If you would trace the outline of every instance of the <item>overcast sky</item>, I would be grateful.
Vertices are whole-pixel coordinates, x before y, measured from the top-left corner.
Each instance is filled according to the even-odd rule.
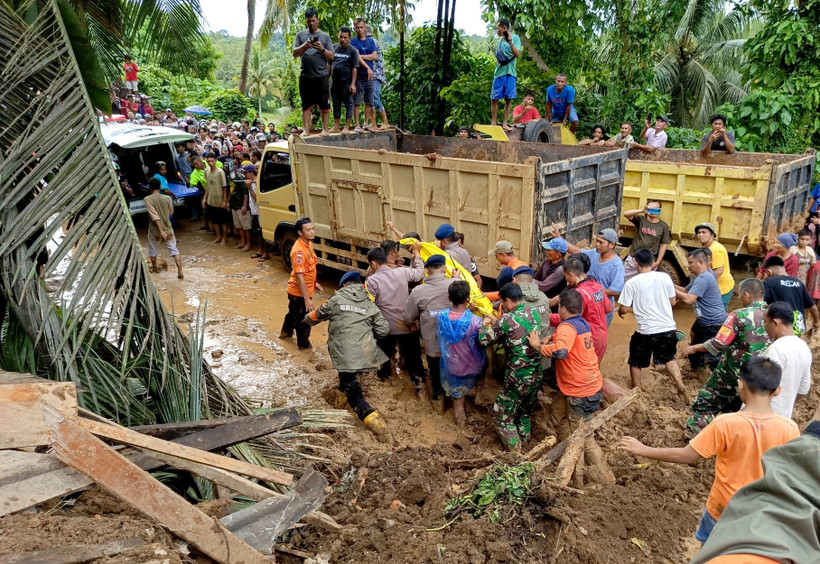
[[[230,2],[223,0],[200,0],[201,9],[206,21],[205,28],[214,31],[227,30],[230,35],[244,37],[246,32],[247,18],[245,4]],[[455,28],[463,31],[468,35],[484,35],[486,31],[486,23],[482,21],[480,0],[456,0]],[[421,0],[415,4],[413,13],[414,22],[418,25],[428,21],[434,23],[437,15],[437,0]],[[263,18],[266,1],[258,0],[255,19],[258,27]],[[237,8],[242,5],[242,9]]]

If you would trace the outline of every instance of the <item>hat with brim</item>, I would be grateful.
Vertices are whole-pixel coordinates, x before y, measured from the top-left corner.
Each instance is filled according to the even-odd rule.
[[[697,232],[702,228],[706,228],[709,229],[712,233],[713,235],[717,235],[716,229],[714,225],[713,224],[708,222],[704,222],[699,224],[695,227],[694,232],[697,236]]]
[[[501,240],[496,243],[493,249],[488,252],[489,255],[502,254],[509,254],[513,252],[513,247],[512,243],[506,240]]]
[[[619,242],[618,233],[614,229],[610,228],[606,228],[599,232],[599,236],[603,237],[608,242],[617,244]]]
[[[444,256],[439,254],[434,254],[427,259],[424,264],[425,267],[440,267],[446,265],[446,260]]]
[[[558,252],[564,254],[568,251],[568,244],[562,237],[556,237],[550,240],[542,242],[542,247],[546,250],[553,250]]]
[[[357,271],[349,271],[344,274],[341,278],[339,284],[340,286],[344,286],[347,283],[361,283],[361,274]]]

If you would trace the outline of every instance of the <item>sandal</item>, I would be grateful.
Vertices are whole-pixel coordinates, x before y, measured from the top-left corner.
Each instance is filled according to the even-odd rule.
[[[258,253],[251,255],[250,258],[258,258],[263,257],[263,255]]]
[[[258,259],[258,262],[262,262],[270,260],[270,257],[262,257]]]

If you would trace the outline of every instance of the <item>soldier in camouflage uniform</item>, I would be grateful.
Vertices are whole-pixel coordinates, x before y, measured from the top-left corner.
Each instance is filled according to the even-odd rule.
[[[511,450],[517,449],[523,441],[528,440],[531,432],[530,413],[537,397],[537,393],[541,385],[540,360],[540,352],[530,346],[527,337],[532,330],[541,331],[541,318],[538,312],[524,303],[521,288],[513,283],[507,283],[499,292],[504,310],[507,312],[495,321],[489,316],[479,332],[479,341],[486,346],[497,342],[504,345],[506,356],[506,371],[502,387],[493,407],[493,411],[497,420],[499,432],[504,443]]]
[[[741,282],[738,289],[739,297],[744,307],[731,312],[715,337],[701,344],[689,346],[683,353],[684,357],[695,352],[707,352],[714,355],[721,355],[717,366],[704,386],[699,392],[691,407],[693,413],[688,420],[685,435],[690,439],[695,436],[719,414],[738,411],[742,404],[737,391],[737,380],[741,366],[751,357],[761,355],[771,342],[766,332],[763,321],[763,315],[768,305],[764,302],[764,289],[762,281],[752,278]]]

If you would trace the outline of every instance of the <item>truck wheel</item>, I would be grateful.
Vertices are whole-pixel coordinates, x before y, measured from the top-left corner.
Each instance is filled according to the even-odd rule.
[[[685,277],[677,265],[667,259],[663,259],[657,269],[657,271],[667,273],[670,277],[675,285],[681,286],[685,285],[684,282]]]
[[[526,124],[522,136],[522,141],[527,142],[554,143],[554,132],[551,123],[545,119],[538,119],[530,122]]]
[[[289,272],[292,270],[292,265],[290,257],[291,251],[298,237],[295,233],[289,232],[284,234],[280,242],[279,247],[285,269]]]

